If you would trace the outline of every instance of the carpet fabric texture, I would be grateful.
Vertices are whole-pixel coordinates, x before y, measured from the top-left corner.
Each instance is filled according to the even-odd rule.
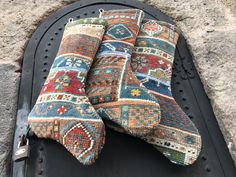
[[[197,129],[191,120],[183,111],[173,98],[170,84],[176,46],[180,32],[178,28],[166,22],[144,19],[144,11],[137,9],[125,9],[123,10],[116,10],[104,11],[100,13],[100,18],[91,18],[78,20],[67,24],[62,39],[57,55],[35,105],[29,115],[28,122],[33,132],[40,138],[49,138],[58,141],[82,163],[87,165],[95,162],[105,142],[105,131],[102,119],[106,120],[106,124],[114,130],[132,135],[140,138],[152,145],[172,162],[181,165],[189,165],[195,162],[201,150],[201,137]]]
[[[108,21],[108,26],[105,34],[99,51],[95,59],[92,67],[88,75],[88,79],[86,85],[86,92],[91,102],[94,106],[100,116],[117,124],[130,134],[140,137],[152,133],[156,128],[160,121],[160,108],[157,99],[152,95],[147,90],[136,77],[131,69],[131,56],[139,29],[140,29],[140,24],[144,15],[143,11],[136,9],[127,9],[123,10],[115,10],[105,11],[100,14],[100,17]]]
[[[49,138],[59,142],[82,163],[86,165],[94,163],[103,146],[105,139],[105,131],[103,122],[91,104],[85,92],[85,84],[88,71],[99,47],[107,25],[106,20],[99,18],[88,18],[68,23],[65,27],[65,29],[59,49],[59,50],[50,70],[49,74],[42,88],[36,103],[28,117],[28,122],[33,132],[40,138]]]
[[[179,165],[189,165],[194,163],[199,155],[201,148],[201,138],[196,127],[187,115],[181,109],[172,96],[170,82],[171,82],[172,68],[176,46],[180,31],[174,26],[165,22],[144,19],[142,23],[136,42],[134,51],[132,55],[131,66],[137,77],[142,83],[157,99],[160,105],[161,111],[161,120],[159,125],[153,133],[146,136],[142,136],[141,139],[151,144],[170,160],[170,161]],[[107,125],[113,129],[120,132],[125,132],[122,128],[108,121]]]
[[[144,140],[151,144],[166,156],[171,162],[183,165],[188,165],[193,163],[197,158],[200,152],[201,146],[201,138],[196,127],[187,115],[183,111],[173,98],[171,91],[171,81],[172,69],[177,41],[179,36],[180,30],[174,26],[165,22],[150,20],[145,20],[142,24],[136,41],[134,53],[133,51],[131,66],[137,77],[142,83],[157,99],[161,108],[161,121],[158,127],[153,134],[143,137]]]

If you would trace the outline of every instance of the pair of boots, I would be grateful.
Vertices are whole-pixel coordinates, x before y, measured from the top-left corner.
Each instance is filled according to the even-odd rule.
[[[45,83],[34,107],[28,116],[28,123],[35,134],[41,138],[50,138],[59,142],[83,164],[92,164],[97,158],[105,142],[105,131],[102,119],[110,120],[108,126],[118,131],[138,137],[151,144],[161,152],[174,163],[182,165],[192,164],[199,154],[201,146],[201,138],[195,126],[174,100],[171,93],[170,85],[175,49],[179,34],[179,30],[174,26],[164,22],[149,20],[143,20],[144,15],[143,11],[136,9],[128,9],[124,10],[117,10],[105,11],[100,14],[100,18],[91,18],[78,20],[67,24],[63,36],[58,52]]]

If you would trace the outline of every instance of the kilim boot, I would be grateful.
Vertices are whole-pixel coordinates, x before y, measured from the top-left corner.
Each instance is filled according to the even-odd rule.
[[[38,138],[49,138],[59,142],[82,163],[87,165],[93,163],[97,158],[103,146],[105,138],[104,139],[105,134],[103,121],[92,106],[85,92],[85,87],[86,77],[102,39],[105,30],[106,20],[98,18],[91,18],[87,19],[83,19],[69,23],[65,27],[65,29],[59,49],[58,53],[53,63],[49,74],[38,98],[36,103],[28,117],[28,122],[31,128]]]
[[[126,131],[135,136],[139,136],[151,133],[157,126],[160,120],[160,108],[156,98],[147,92],[148,91],[135,76],[131,69],[130,62],[132,52],[137,35],[144,15],[142,11],[137,9],[127,9],[123,10],[115,10],[105,11],[101,13],[100,17],[107,20],[108,24],[107,30],[105,34],[99,51],[88,76],[88,80],[86,84],[86,92],[91,102],[101,117],[106,118],[121,126]]]
[[[143,23],[135,44],[135,49],[132,58],[131,64],[136,76],[143,84],[157,99],[161,108],[161,121],[158,127],[152,134],[142,138],[151,144],[161,152],[174,163],[185,165],[192,164],[199,155],[201,147],[201,138],[196,127],[187,115],[183,111],[172,96],[170,83],[171,81],[172,69],[177,41],[179,36],[179,30],[173,25],[163,22],[151,20],[145,20]]]
[[[161,120],[159,125],[155,131],[147,136],[141,137],[142,139],[151,144],[166,156],[171,162],[181,165],[188,165],[194,163],[200,153],[201,147],[201,138],[195,126],[188,116],[181,109],[172,96],[170,84],[176,44],[179,36],[179,30],[173,25],[163,22],[151,20],[144,20],[141,26],[141,29],[136,41],[135,48],[131,61],[132,68],[136,76],[143,84],[157,99],[161,108]],[[125,130],[118,126],[107,121],[107,125],[113,129],[120,132],[125,132]]]

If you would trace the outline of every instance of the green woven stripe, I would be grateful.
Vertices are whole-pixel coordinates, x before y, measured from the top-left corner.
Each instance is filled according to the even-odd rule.
[[[184,165],[185,154],[181,152],[167,148],[159,146],[155,146],[154,144],[154,147],[164,154],[167,157],[173,162],[178,163],[176,164]]]

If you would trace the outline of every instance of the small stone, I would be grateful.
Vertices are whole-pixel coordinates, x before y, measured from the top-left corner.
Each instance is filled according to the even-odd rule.
[[[207,29],[207,31],[208,33],[213,32],[216,30],[213,28],[209,28],[211,29]]]

